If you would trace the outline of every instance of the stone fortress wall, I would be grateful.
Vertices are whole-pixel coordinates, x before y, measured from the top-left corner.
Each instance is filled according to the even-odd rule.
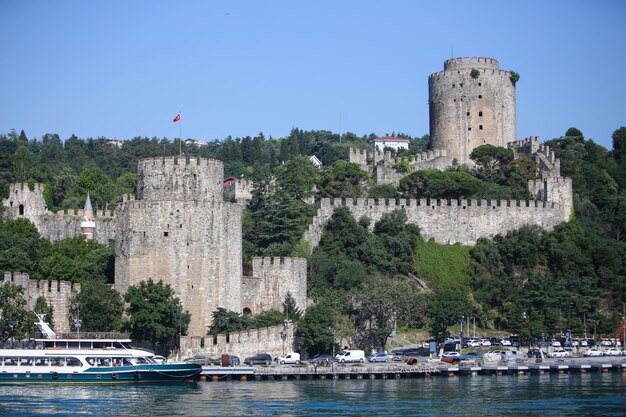
[[[213,311],[219,307],[238,312],[242,312],[240,295],[242,274],[241,259],[241,206],[222,201],[223,165],[221,161],[201,158],[195,159],[173,158],[145,158],[139,161],[137,176],[137,200],[125,199],[116,207],[117,229],[115,275],[115,286],[123,294],[129,286],[151,278],[171,285],[182,304],[191,314],[190,335],[205,335],[210,325]]]
[[[123,293],[128,287],[148,278],[170,284],[186,309],[192,314],[189,335],[204,336],[210,325],[213,311],[220,307],[242,313],[244,301],[256,314],[267,308],[281,309],[286,293],[290,291],[301,309],[306,307],[306,260],[295,258],[277,261],[268,258],[256,261],[253,277],[242,277],[241,256],[242,231],[241,218],[242,205],[223,202],[223,165],[221,161],[199,158],[149,158],[138,161],[138,198],[123,195],[114,212],[94,211],[96,226],[94,238],[106,245],[111,239],[116,242],[115,287]],[[26,218],[35,224],[42,236],[53,240],[82,235],[80,224],[84,216],[83,209],[55,214],[47,210],[43,196],[44,184],[38,184],[31,190],[27,184],[12,184],[9,198],[4,200],[6,218]],[[57,310],[67,322],[67,304],[69,297]]]
[[[253,257],[253,277],[244,277],[242,284],[242,306],[253,314],[271,309],[282,311],[282,304],[289,292],[294,298],[298,307],[303,311],[307,308],[306,288],[307,284],[307,263],[305,258],[283,257],[285,258]]]
[[[43,281],[30,279],[28,274],[17,272],[5,272],[3,281],[0,282],[0,285],[8,284],[19,285],[24,288],[24,297],[27,303],[27,308],[30,310],[34,309],[36,301],[39,297],[43,297],[46,301],[53,309],[53,327],[56,333],[62,333],[70,331],[68,310],[69,312],[69,304],[72,296],[80,291],[80,284],[67,281]]]
[[[231,333],[227,335],[223,334],[215,337],[211,336],[185,336],[181,337],[181,347],[180,354],[182,358],[198,355],[208,356],[212,358],[218,358],[223,354],[238,355],[242,365],[245,358],[261,352],[268,353],[274,358],[285,352],[291,352],[293,348],[294,336],[294,326],[287,326],[280,325]]]
[[[487,144],[503,147],[508,143],[516,140],[516,95],[515,84],[511,80],[511,72],[500,70],[498,61],[492,58],[476,57],[452,58],[444,62],[444,70],[430,75],[428,80],[429,86],[430,136],[432,149],[446,149],[449,157],[456,159],[459,164],[471,163],[469,156],[472,150],[480,145]],[[471,76],[472,70],[478,70],[476,78]]]
[[[84,216],[83,210],[70,210],[54,212],[48,210],[43,196],[44,184],[36,183],[31,191],[27,183],[15,183],[10,185],[9,197],[1,202],[5,208],[5,217],[10,219],[27,218],[36,226],[41,235],[53,241],[59,240],[69,237],[82,235],[80,224]],[[96,227],[93,239],[105,245],[115,238],[114,214],[112,210],[102,210],[93,211]]]
[[[408,223],[418,225],[423,237],[427,240],[432,238],[437,242],[447,244],[459,243],[469,245],[473,244],[481,237],[491,238],[498,234],[502,234],[525,225],[538,225],[549,230],[561,222],[569,220],[569,211],[566,217],[563,208],[557,203],[536,200],[524,201],[499,200],[495,201],[481,200],[461,200],[419,199],[382,200],[362,198],[356,199],[327,199],[322,199],[320,208],[304,236],[313,249],[319,244],[325,223],[329,220],[336,207],[346,207],[356,219],[365,217],[371,220],[371,227],[385,214],[401,208],[406,211]]]
[[[398,172],[393,166],[401,159],[406,159],[409,165],[411,171],[436,169],[443,170],[453,165],[453,158],[447,156],[447,151],[439,149],[426,151],[416,155],[412,155],[400,158],[393,158],[391,152],[378,150],[372,151],[368,150],[349,148],[349,162],[358,164],[364,171],[369,173],[376,182],[380,184],[387,183],[398,185],[402,177],[408,174]]]

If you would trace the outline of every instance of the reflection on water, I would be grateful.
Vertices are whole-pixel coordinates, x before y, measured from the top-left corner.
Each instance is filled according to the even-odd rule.
[[[127,385],[98,386],[84,385],[0,385],[0,415],[19,416],[131,415],[136,416],[261,416],[265,415],[288,416],[360,415],[383,416],[497,416],[501,415],[546,416],[570,415],[585,416],[623,416],[626,409],[626,375],[622,373],[603,374],[525,375],[515,376],[433,377],[424,379],[374,380],[251,381],[247,382],[226,381],[191,384]]]

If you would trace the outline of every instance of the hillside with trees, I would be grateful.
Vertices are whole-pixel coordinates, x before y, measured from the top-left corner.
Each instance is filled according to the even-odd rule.
[[[0,135],[0,189],[5,199],[10,182],[46,183],[45,200],[51,210],[81,207],[88,190],[95,208],[113,208],[121,194],[134,192],[137,160],[145,156],[177,156],[181,149],[186,157],[208,157],[224,161],[225,176],[245,177],[255,182],[254,196],[243,214],[243,273],[250,270],[252,256],[305,256],[309,259],[308,294],[315,302],[298,322],[298,339],[309,353],[327,352],[350,341],[368,349],[383,349],[393,329],[427,328],[439,339],[445,338],[448,327],[471,315],[481,327],[506,331],[531,339],[562,333],[571,328],[575,334],[612,334],[617,326],[626,294],[626,128],[622,127],[613,133],[613,147],[610,151],[585,138],[579,130],[571,127],[564,136],[546,142],[561,160],[562,175],[572,177],[575,196],[573,218],[550,232],[527,226],[491,240],[481,239],[474,246],[442,245],[422,239],[418,226],[407,224],[405,213],[399,209],[372,225],[365,219],[354,219],[347,210],[337,209],[325,228],[319,245],[313,251],[302,238],[321,197],[527,199],[532,198],[526,186],[529,179],[539,178],[538,165],[530,158],[513,159],[511,151],[487,145],[473,150],[474,169],[456,168],[445,171],[409,171],[408,164],[398,187],[378,184],[356,165],[348,162],[348,147],[365,149],[371,136],[294,129],[284,138],[244,137],[189,144],[157,138],[133,138],[117,146],[107,138],[83,139],[48,134],[40,139],[28,139],[24,132]],[[3,220],[0,226],[0,265],[4,270],[29,272],[36,279],[62,278],[84,283],[112,281],[113,247],[72,239],[52,243],[40,237],[35,228],[25,220]],[[252,324],[235,312],[215,312],[216,326],[212,331],[233,331]],[[401,166],[403,157],[426,150],[429,137],[409,137],[411,149],[397,152]],[[259,322],[278,323],[285,312],[273,312]],[[145,337],[156,343],[159,334],[171,338],[171,332],[156,329]],[[315,154],[325,166],[319,172],[307,157]],[[113,306],[122,305],[119,295],[111,294]],[[107,320],[114,327],[122,326],[121,320]],[[93,329],[105,325],[93,321]],[[181,311],[179,321],[187,320]]]

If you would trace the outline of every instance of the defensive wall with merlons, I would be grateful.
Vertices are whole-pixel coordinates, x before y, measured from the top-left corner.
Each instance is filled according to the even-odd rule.
[[[27,308],[33,311],[37,299],[42,296],[53,309],[53,327],[56,333],[65,333],[70,331],[68,311],[71,299],[74,295],[80,291],[80,284],[67,281],[45,280],[37,280],[31,279],[27,273],[15,272],[5,272],[0,285],[9,284],[21,286],[24,290],[23,294],[26,301]]]
[[[457,243],[472,245],[481,237],[491,238],[498,234],[505,234],[509,231],[527,225],[537,225],[549,230],[561,222],[569,220],[570,213],[565,211],[563,206],[549,201],[529,200],[525,201],[513,200],[468,200],[414,199],[382,200],[362,198],[354,199],[330,199],[326,198],[321,200],[321,205],[304,236],[313,249],[319,244],[325,223],[329,220],[336,208],[341,207],[347,208],[357,220],[363,217],[371,219],[371,227],[386,214],[398,209],[405,209],[408,223],[419,226],[422,236],[427,240],[431,238],[440,243],[452,244]]]

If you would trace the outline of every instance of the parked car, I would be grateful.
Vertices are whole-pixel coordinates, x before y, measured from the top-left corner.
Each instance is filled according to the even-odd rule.
[[[503,346],[512,346],[512,344],[510,340],[508,339],[501,339],[500,341],[500,345]]]
[[[556,340],[552,340],[550,343],[551,346],[554,347],[560,347],[562,346],[560,341]]]
[[[488,339],[481,339],[480,344],[484,347],[488,347],[492,345],[490,340]]]
[[[334,362],[335,362],[335,358],[331,355],[327,354],[318,354],[309,360],[310,363],[313,364],[321,366],[328,366]]]
[[[604,353],[600,350],[596,348],[591,348],[584,352],[583,351],[583,356],[588,357],[599,357],[604,355]]]
[[[284,356],[280,356],[276,358],[277,363],[281,364],[300,364],[300,354],[296,352],[291,352]]]
[[[341,363],[352,362],[356,362],[365,363],[365,354],[363,350],[345,350],[340,354],[336,355],[336,360]]]
[[[478,351],[472,351],[474,352],[470,352],[465,356],[467,356],[471,359],[479,360],[483,359],[483,353],[482,353]]]
[[[567,358],[572,356],[571,352],[563,349],[559,349],[548,353],[548,357],[553,358]]]
[[[184,362],[189,363],[204,365],[210,365],[214,362],[213,361],[210,357],[200,355],[196,355],[196,356],[190,358],[184,359]]]
[[[473,338],[469,338],[466,343],[467,347],[479,347],[481,344],[479,339]]]
[[[620,356],[624,355],[624,352],[623,352],[617,348],[613,348],[613,347],[604,351],[604,355],[607,356]]]
[[[251,357],[246,358],[244,361],[245,364],[252,365],[263,365],[261,364],[269,365],[272,363],[272,359],[271,355],[267,354],[258,354]]]
[[[368,362],[386,362],[390,359],[389,358],[388,354],[383,352],[384,353],[380,353],[374,354],[369,357],[368,358]]]
[[[458,352],[454,351],[446,351],[448,352],[443,352],[443,353],[441,357],[444,358],[452,358],[459,357],[462,355]]]
[[[538,348],[530,348],[528,352],[528,356],[529,358],[542,359],[547,356],[546,355],[545,352]]]

